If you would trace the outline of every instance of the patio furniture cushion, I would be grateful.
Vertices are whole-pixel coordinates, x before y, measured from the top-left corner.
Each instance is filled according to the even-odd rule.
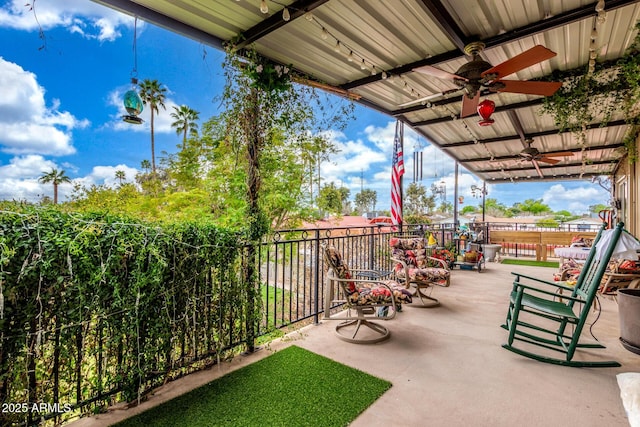
[[[450,271],[443,268],[430,267],[416,268],[409,267],[408,271],[409,277],[409,281],[414,282],[438,282],[438,284],[444,283],[450,276]],[[400,263],[395,266],[396,278],[405,279],[405,270]]]
[[[435,285],[446,287],[450,285],[450,261],[443,259],[451,254],[445,250],[427,249],[429,240],[419,237],[410,238],[390,238],[390,244],[392,251],[391,257],[395,264],[393,269],[396,279],[408,289],[413,289],[413,294],[418,296],[425,307],[436,307],[440,303],[428,293],[422,291],[431,288]],[[438,252],[438,258],[431,256],[433,251]]]
[[[344,261],[340,252],[336,250],[336,248],[332,246],[327,246],[324,251],[325,259],[330,268],[332,268],[338,278],[343,279],[352,279],[353,277],[350,271],[348,265]],[[345,291],[349,295],[353,294],[356,290],[355,282],[351,281],[346,282]]]
[[[411,293],[402,286],[393,280],[377,281],[372,282],[366,281],[349,281],[354,277],[348,265],[343,259],[339,251],[334,247],[329,245],[325,249],[324,253],[326,262],[339,279],[347,279],[343,287],[344,291],[347,295],[347,299],[350,304],[360,305],[381,304],[387,304],[392,302],[391,293],[393,295],[397,303],[412,303]]]
[[[396,277],[403,280],[407,278],[412,282],[434,282],[442,286],[448,286],[448,280],[450,276],[450,271],[441,264],[438,260],[443,260],[447,265],[450,261],[445,252],[439,251],[438,258],[428,255],[426,247],[428,242],[423,238],[393,238],[389,240],[392,248],[392,258],[399,262],[395,265],[394,269]],[[407,268],[404,268],[402,262],[406,264]]]
[[[352,293],[347,298],[350,304],[355,305],[371,305],[388,304],[392,302],[391,295],[392,293],[395,298],[396,303],[412,303],[412,294],[405,288],[394,281],[384,281],[388,288],[384,286],[373,283],[369,284],[362,284]]]

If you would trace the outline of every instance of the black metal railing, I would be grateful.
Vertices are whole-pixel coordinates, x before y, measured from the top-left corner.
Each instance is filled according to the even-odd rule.
[[[456,240],[456,227],[451,223],[440,224],[405,225],[402,230],[382,224],[360,227],[279,230],[269,235],[260,245],[259,251],[260,273],[264,312],[260,333],[264,334],[271,330],[282,328],[303,321],[319,322],[323,310],[326,267],[322,253],[323,245],[330,244],[337,248],[351,267],[378,270],[391,270],[389,239],[394,236],[427,236],[432,233],[440,246],[459,250],[460,242]],[[561,228],[534,227],[530,224],[493,223],[471,223],[469,227],[483,244],[488,242],[491,230],[566,231],[585,232],[585,225],[566,225]],[[502,256],[527,257],[536,257],[536,244],[508,242],[501,245]]]

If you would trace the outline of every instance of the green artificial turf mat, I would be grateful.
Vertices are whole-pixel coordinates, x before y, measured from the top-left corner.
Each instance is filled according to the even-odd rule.
[[[140,426],[148,427],[177,426],[315,426],[346,426],[391,387],[391,383],[296,346],[291,346],[247,366],[232,372],[186,394],[148,410],[116,425],[121,427]],[[364,351],[364,347],[354,347],[354,351]]]
[[[547,261],[522,260],[519,259],[504,259],[500,262],[503,264],[519,265],[530,266],[544,267],[548,267],[559,268],[559,262]]]

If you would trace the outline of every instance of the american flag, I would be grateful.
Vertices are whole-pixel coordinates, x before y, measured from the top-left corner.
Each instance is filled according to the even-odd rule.
[[[393,224],[397,225],[402,223],[402,176],[405,172],[403,158],[403,124],[398,120],[396,124],[393,155],[391,179],[391,216]]]

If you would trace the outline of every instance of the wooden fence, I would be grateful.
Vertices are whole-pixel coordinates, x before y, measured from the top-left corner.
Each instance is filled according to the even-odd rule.
[[[558,246],[569,246],[573,238],[577,236],[593,239],[597,233],[593,232],[543,231],[515,231],[491,230],[489,233],[489,239],[491,244],[509,245],[526,244],[535,245],[536,260],[546,261],[548,256],[549,251]]]

